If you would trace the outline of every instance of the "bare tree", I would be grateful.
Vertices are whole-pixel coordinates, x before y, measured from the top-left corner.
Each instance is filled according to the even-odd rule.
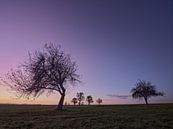
[[[70,101],[75,105],[78,103],[78,99],[76,98],[74,98]]]
[[[74,84],[79,81],[79,76],[80,75],[76,74],[77,68],[76,63],[72,61],[71,60],[71,56],[66,54],[62,51],[60,46],[56,46],[52,44],[45,44],[43,51],[37,51],[36,50],[34,54],[29,54],[29,60],[19,67],[20,68],[16,70],[12,70],[5,76],[7,77],[4,82],[8,85],[14,90],[20,93],[21,97],[28,97],[33,95],[33,97],[37,97],[47,90],[49,94],[53,92],[53,91],[57,91],[61,95],[57,108],[58,110],[62,110],[65,97],[65,96],[67,85]]]
[[[90,96],[87,96],[86,101],[88,102],[88,106],[89,105],[94,102],[93,101],[91,94]]]
[[[136,99],[144,98],[146,104],[148,104],[148,99],[151,97],[159,96],[163,96],[165,94],[162,92],[158,92],[155,87],[155,86],[151,84],[152,83],[148,81],[148,82],[144,80],[138,80],[140,81],[136,83],[136,87],[131,90],[132,96],[135,100]]]
[[[76,94],[78,101],[79,105],[81,105],[81,102],[85,99],[84,94],[83,92],[79,92],[78,94],[77,92],[77,96]]]
[[[98,98],[96,101],[99,105],[103,102],[102,99]]]

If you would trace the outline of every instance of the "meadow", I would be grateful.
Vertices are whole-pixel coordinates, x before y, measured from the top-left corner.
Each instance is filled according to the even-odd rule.
[[[160,104],[155,105],[147,105],[149,106],[143,105],[105,105],[95,106],[97,105],[89,106],[65,106],[65,109],[62,111],[56,111],[55,106],[41,105],[0,105],[0,129],[173,129],[173,104]]]

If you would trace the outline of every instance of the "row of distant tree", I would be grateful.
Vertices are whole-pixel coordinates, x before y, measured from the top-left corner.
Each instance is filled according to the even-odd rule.
[[[84,105],[84,103],[85,97],[83,92],[80,92],[76,94],[76,97],[72,98],[71,102],[75,105],[78,103],[78,105]],[[90,95],[86,97],[86,101],[88,104],[89,105],[94,102],[94,101],[91,95]],[[103,102],[101,98],[98,98],[96,101],[99,105]]]

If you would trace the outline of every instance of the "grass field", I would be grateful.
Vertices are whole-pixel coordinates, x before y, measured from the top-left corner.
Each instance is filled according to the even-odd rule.
[[[147,106],[143,105],[127,105],[91,106],[76,107],[72,106],[66,106],[64,111],[58,111],[54,110],[55,106],[27,105],[0,105],[0,129],[173,129],[173,104],[164,104],[160,105],[151,105]]]

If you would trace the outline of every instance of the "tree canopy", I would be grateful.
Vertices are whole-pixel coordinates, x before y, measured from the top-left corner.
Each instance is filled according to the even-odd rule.
[[[81,105],[82,101],[85,99],[84,94],[83,92],[80,92],[76,94],[78,100],[78,104]]]
[[[151,82],[143,80],[139,80],[139,82],[137,82],[135,86],[137,86],[131,90],[132,96],[135,100],[136,99],[144,98],[146,104],[148,104],[148,98],[158,96],[162,96],[165,94],[162,92],[158,92],[155,87]]]
[[[98,98],[96,101],[99,105],[103,102],[101,98]]]
[[[70,101],[75,105],[78,103],[78,99],[76,98],[74,98]]]
[[[90,95],[88,97],[87,95],[86,101],[88,102],[88,106],[89,105],[94,102],[92,96]]]

